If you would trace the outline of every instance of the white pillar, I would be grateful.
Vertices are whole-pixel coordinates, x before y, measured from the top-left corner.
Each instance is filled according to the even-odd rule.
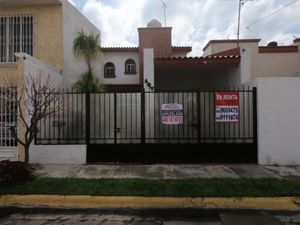
[[[146,106],[145,110],[146,114],[145,113],[146,125],[146,138],[154,138],[155,131],[154,130],[154,122],[155,124],[154,117],[155,112],[154,99],[154,94],[153,94],[149,92],[154,92],[154,50],[152,49],[144,49],[144,63],[143,61],[144,69],[144,88],[146,92],[145,95],[145,106]],[[148,144],[150,142],[155,142],[153,141],[155,140],[151,141],[148,140]]]

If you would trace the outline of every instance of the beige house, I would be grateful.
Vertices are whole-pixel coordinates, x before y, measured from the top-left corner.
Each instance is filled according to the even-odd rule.
[[[82,31],[100,35],[100,31],[71,4],[66,0],[0,0],[0,81],[9,80],[22,81],[24,77],[30,75],[34,76],[38,74],[50,75],[56,80],[59,87],[70,88],[73,83],[77,81],[81,73],[87,70],[84,63],[74,58],[72,50],[73,41],[78,32]],[[18,151],[18,146],[13,142],[1,141],[0,146],[0,159],[23,160],[23,151]],[[0,138],[11,139],[10,135],[5,126],[5,121],[1,121],[1,130],[6,134]],[[5,114],[6,109],[2,106],[0,114]],[[96,67],[96,74],[99,74],[100,70]],[[22,132],[22,128],[19,128],[19,132]],[[2,98],[6,97],[1,95]]]
[[[259,43],[260,39],[242,39],[239,43],[239,48],[237,48],[237,40],[212,40],[207,43],[203,50],[204,51],[203,55],[204,57],[212,55],[229,55],[233,53],[240,55],[241,59],[240,67],[233,71],[232,83],[235,84],[246,83],[260,77],[300,77],[300,38],[296,38],[293,44],[285,46],[278,46],[276,42],[271,43],[266,46],[260,46]]]

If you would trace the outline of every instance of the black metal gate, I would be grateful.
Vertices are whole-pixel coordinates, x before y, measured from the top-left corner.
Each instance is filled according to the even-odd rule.
[[[210,162],[257,162],[257,136],[256,131],[257,127],[256,110],[256,89],[243,89],[196,91],[185,92],[181,91],[165,92],[112,92],[90,93],[62,92],[63,109],[58,113],[50,116],[40,123],[41,131],[36,139],[37,144],[87,144],[87,162],[130,162],[153,163],[187,163]],[[238,104],[239,117],[237,122],[216,122],[216,96],[217,92],[228,93],[238,93]],[[182,123],[169,125],[164,124],[162,120],[162,104],[175,104],[180,105]]]

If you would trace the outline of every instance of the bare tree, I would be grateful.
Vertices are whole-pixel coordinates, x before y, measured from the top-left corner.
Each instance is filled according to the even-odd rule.
[[[50,75],[44,75],[40,73],[39,75],[33,76],[30,74],[24,78],[24,80],[20,82],[16,85],[16,80],[11,80],[6,82],[6,86],[10,87],[17,87],[17,91],[13,92],[14,101],[17,106],[18,110],[15,116],[17,123],[9,128],[11,132],[12,137],[15,138],[18,143],[24,147],[25,153],[25,163],[28,164],[29,162],[29,149],[32,142],[36,136],[40,131],[38,125],[41,120],[49,115],[57,112],[61,110],[63,102],[63,97],[56,88],[57,88],[57,81]],[[17,127],[24,127],[24,132],[20,136]]]

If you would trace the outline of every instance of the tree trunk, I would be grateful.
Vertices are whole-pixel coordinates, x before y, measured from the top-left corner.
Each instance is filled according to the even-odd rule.
[[[90,93],[91,84],[92,76],[92,68],[90,64],[88,66],[88,84],[87,89]]]
[[[25,164],[29,164],[29,146],[26,146],[24,147],[25,151],[25,161],[24,159]]]

